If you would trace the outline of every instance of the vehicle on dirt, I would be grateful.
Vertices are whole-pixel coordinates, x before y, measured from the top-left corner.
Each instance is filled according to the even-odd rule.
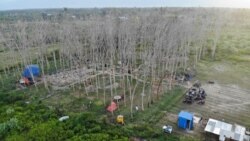
[[[163,128],[163,132],[166,133],[167,133],[171,134],[173,130],[173,127],[169,125],[165,125],[161,128]]]

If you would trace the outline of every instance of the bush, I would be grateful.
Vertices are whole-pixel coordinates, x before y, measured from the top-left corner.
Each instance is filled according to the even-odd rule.
[[[18,120],[16,118],[12,118],[8,121],[0,124],[0,139],[4,138],[11,130],[15,129],[19,129],[20,128],[18,124]]]

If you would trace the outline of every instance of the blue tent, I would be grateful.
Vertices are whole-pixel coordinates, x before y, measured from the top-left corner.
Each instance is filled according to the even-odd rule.
[[[178,116],[178,127],[180,128],[187,129],[191,129],[189,130],[193,129],[193,114],[189,113],[190,112],[181,111]]]
[[[23,77],[30,78],[31,80],[33,74],[33,77],[38,77],[40,74],[40,70],[38,65],[29,65],[27,66],[26,66],[22,74]]]

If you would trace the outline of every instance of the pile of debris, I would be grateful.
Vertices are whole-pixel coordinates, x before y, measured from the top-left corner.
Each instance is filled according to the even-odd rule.
[[[201,84],[199,82],[195,82],[197,83],[193,83],[195,84],[189,89],[188,90],[186,93],[185,98],[183,101],[183,103],[189,104],[193,104],[196,100],[197,104],[198,104],[202,105],[205,104],[205,100],[207,95],[204,89],[202,87],[201,89]]]
[[[89,78],[92,74],[93,75],[94,70],[85,68],[80,68],[82,69],[70,70],[61,72],[51,75],[47,77],[49,82],[51,85],[61,87],[69,85],[76,83],[77,83],[84,80]]]

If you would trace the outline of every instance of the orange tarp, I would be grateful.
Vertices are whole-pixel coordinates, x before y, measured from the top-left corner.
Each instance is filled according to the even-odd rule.
[[[115,111],[117,108],[117,104],[114,102],[112,102],[107,108],[108,111],[111,112]]]

